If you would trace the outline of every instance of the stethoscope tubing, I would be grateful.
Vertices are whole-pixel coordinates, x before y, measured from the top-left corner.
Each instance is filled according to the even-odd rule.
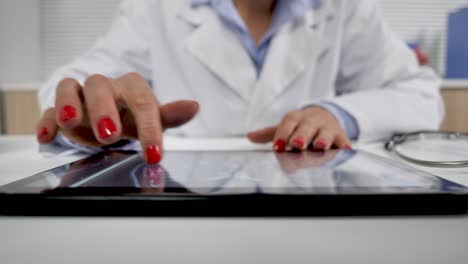
[[[402,153],[397,150],[396,147],[408,141],[413,140],[419,140],[424,139],[430,137],[435,138],[433,137],[443,138],[449,140],[453,140],[462,138],[466,138],[468,141],[468,134],[464,133],[441,131],[418,131],[413,133],[401,134],[396,134],[389,140],[385,144],[385,148],[389,151],[398,157],[408,162],[419,165],[427,167],[442,168],[461,168],[468,167],[468,160],[446,161],[432,161],[424,160],[413,158]]]

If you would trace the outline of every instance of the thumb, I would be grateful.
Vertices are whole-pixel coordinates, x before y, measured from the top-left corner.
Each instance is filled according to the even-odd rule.
[[[248,133],[248,135],[247,136],[250,141],[261,144],[266,143],[273,141],[277,129],[276,125],[275,127],[270,127],[255,131]]]
[[[189,100],[180,100],[182,101],[177,101],[164,105],[160,106],[161,121],[163,129],[165,129],[177,127],[189,122],[189,121],[193,119],[198,112],[200,108],[198,102]]]

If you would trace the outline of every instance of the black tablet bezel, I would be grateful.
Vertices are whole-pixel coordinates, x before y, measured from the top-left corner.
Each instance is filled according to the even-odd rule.
[[[331,216],[371,216],[394,215],[457,215],[466,214],[468,209],[468,200],[466,194],[442,193],[435,194],[427,193],[417,194],[377,194],[355,195],[351,194],[341,195],[265,195],[267,194],[205,196],[201,195],[179,196],[150,196],[114,195],[100,196],[78,195],[74,196],[66,195],[38,195],[24,194],[10,195],[0,194],[0,214],[14,216],[114,216],[131,217],[144,216],[171,217],[286,217]]]

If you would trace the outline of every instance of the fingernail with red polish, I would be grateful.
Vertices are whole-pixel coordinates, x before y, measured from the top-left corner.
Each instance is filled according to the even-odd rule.
[[[156,145],[150,145],[146,150],[147,162],[150,164],[156,164],[160,162],[161,160],[161,155],[159,147]]]
[[[42,127],[39,131],[39,136],[40,138],[44,138],[44,137],[48,136],[49,132],[48,134],[48,129],[46,127]]]
[[[327,143],[326,140],[322,139],[321,139],[317,141],[317,147],[322,148],[323,148],[323,149],[327,147]]]
[[[344,149],[348,150],[352,150],[352,146],[350,145],[345,145]]]
[[[73,106],[67,105],[63,107],[60,112],[60,121],[62,122],[66,122],[72,119],[76,118],[76,110]]]
[[[304,140],[300,137],[298,137],[294,139],[293,142],[294,146],[300,149],[304,149],[303,148],[305,144]]]
[[[117,130],[115,123],[109,118],[102,118],[98,123],[98,129],[99,137],[102,139],[106,139],[112,136]]]
[[[281,139],[280,139],[276,140],[276,141],[274,145],[274,151],[279,152],[284,152],[286,149],[286,144],[285,140]]]

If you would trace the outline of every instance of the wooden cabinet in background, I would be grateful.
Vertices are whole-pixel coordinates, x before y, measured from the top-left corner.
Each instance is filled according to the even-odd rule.
[[[36,91],[3,91],[3,106],[2,113],[4,121],[2,127],[4,132],[11,135],[34,134],[35,128],[40,115],[39,110]],[[441,91],[445,102],[446,112],[446,117],[443,123],[442,130],[465,132],[468,132],[468,84],[466,88],[458,88],[454,89],[446,88]]]
[[[466,89],[462,89],[458,88],[454,89],[446,89],[442,90],[442,95],[444,99],[446,112],[445,113],[445,119],[443,123],[441,129],[449,131],[468,132],[468,86]]]
[[[3,103],[2,111],[3,121],[2,128],[5,133],[11,135],[15,135],[34,134],[37,122],[39,120],[40,114],[37,99],[37,93],[34,91],[3,91],[2,99]]]

